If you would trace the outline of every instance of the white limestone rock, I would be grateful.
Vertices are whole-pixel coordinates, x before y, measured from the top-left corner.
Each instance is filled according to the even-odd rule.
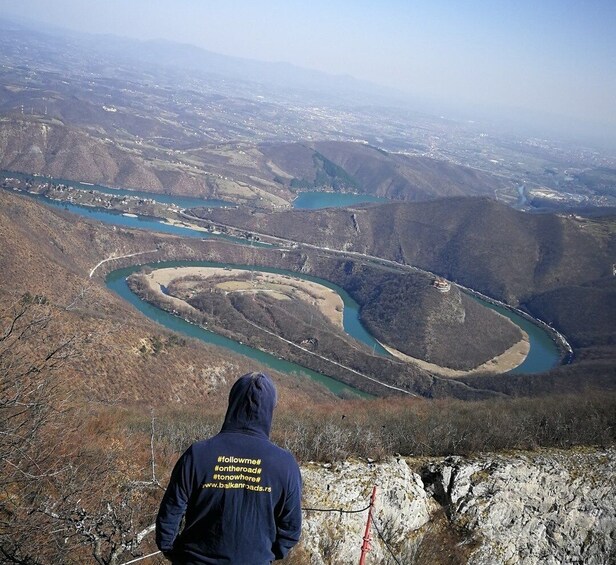
[[[326,466],[315,464],[306,465],[301,468],[304,481],[304,507],[352,510],[368,507],[373,485],[378,486],[374,517],[378,528],[389,543],[400,544],[413,532],[425,525],[438,506],[424,489],[420,476],[412,471],[404,459],[400,458],[377,464],[351,461]],[[338,563],[355,563],[359,560],[368,511],[356,513],[324,512],[306,512],[302,537],[304,547],[311,556],[311,564],[316,565]],[[386,549],[375,539],[369,562],[383,563]],[[373,538],[378,538],[378,534],[373,530]]]
[[[452,457],[441,459],[418,460],[398,458],[375,464],[353,461],[328,465],[310,464],[303,466],[304,490],[304,505],[311,508],[360,509],[368,505],[372,486],[377,485],[375,520],[380,532],[394,550],[399,563],[414,563],[417,549],[423,541],[434,546],[434,552],[440,551],[440,539],[451,548],[463,547],[468,563],[473,565],[582,563],[592,565],[616,563],[616,449],[577,449],[553,450],[507,454],[487,454],[470,458]],[[305,512],[303,544],[312,565],[358,563],[367,515],[366,511],[359,513]],[[373,547],[368,563],[394,563],[387,547],[373,528]],[[442,527],[456,533],[448,537]]]

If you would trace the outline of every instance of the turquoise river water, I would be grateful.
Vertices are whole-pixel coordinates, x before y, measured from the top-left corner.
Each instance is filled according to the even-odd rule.
[[[354,390],[330,378],[305,368],[215,334],[184,321],[142,301],[129,290],[125,282],[126,277],[141,267],[115,270],[107,276],[107,286],[149,317],[171,329],[232,350],[252,358],[281,372],[304,374],[325,386],[337,394]],[[211,234],[165,223],[156,218],[128,217],[118,212],[54,201],[40,197],[33,197],[51,206],[67,210],[78,215],[110,224],[203,239],[221,239],[246,244],[245,240],[219,234]],[[510,373],[532,373],[546,371],[558,364],[560,360],[560,352],[548,332],[525,318],[504,307],[473,297],[487,307],[497,311],[511,320],[529,334],[530,350],[525,361]],[[295,273],[262,267],[257,267],[259,271],[281,273],[314,281],[333,289],[341,295],[344,303],[344,328],[351,336],[365,343],[381,355],[389,355],[360,324],[357,305],[344,290],[324,280]],[[364,195],[348,195],[312,192],[301,195],[294,201],[294,207],[311,209],[379,201],[384,200]],[[211,201],[142,192],[138,193],[53,179],[54,182],[64,182],[79,189],[121,194],[136,195],[161,201],[161,196],[166,198],[166,202],[188,207],[204,206],[219,207],[228,204],[221,201]],[[175,263],[152,264],[151,267],[194,265],[236,267],[251,269],[251,267],[228,264],[215,264],[204,262],[179,262]],[[10,176],[19,176],[11,172]]]

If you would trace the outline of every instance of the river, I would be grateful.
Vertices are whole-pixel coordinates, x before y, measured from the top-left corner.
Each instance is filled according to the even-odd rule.
[[[126,280],[129,275],[141,269],[143,266],[133,266],[113,271],[106,276],[106,286],[134,306],[145,315],[169,329],[214,345],[220,346],[250,358],[270,368],[283,373],[302,375],[311,379],[325,387],[335,394],[340,395],[366,397],[370,396],[329,377],[312,370],[241,343],[237,342],[179,318],[140,299],[129,289]],[[153,268],[161,268],[191,266],[228,266],[227,264],[195,261],[179,261],[175,262],[153,263],[148,265]],[[274,269],[258,269],[270,272],[279,272],[298,277],[298,274]],[[352,302],[348,306],[357,308],[357,304],[347,296]],[[347,315],[347,303],[345,303],[345,316],[352,317],[353,313]],[[240,266],[247,269],[254,269],[254,267]]]
[[[204,239],[221,239],[237,243],[247,244],[247,240],[223,234],[218,234],[197,230],[182,226],[169,224],[159,218],[143,216],[126,216],[122,213],[117,211],[59,201],[53,200],[36,194],[21,191],[17,193],[52,207],[65,210],[82,217],[113,225],[136,229],[140,229],[162,233],[166,233],[186,237]],[[269,245],[253,241],[252,245],[257,247]],[[209,201],[201,201],[200,206],[206,206]]]
[[[355,205],[365,203],[379,203],[392,202],[386,198],[363,194],[329,192],[307,191],[305,192],[299,192],[297,196],[292,203],[294,209],[319,209],[329,207],[342,207]]]
[[[63,179],[32,175],[2,170],[0,173],[0,178],[12,177],[20,180],[38,182],[52,182],[55,184],[62,184],[78,190],[89,191],[91,190],[105,194],[116,196],[129,196],[155,200],[160,203],[173,204],[183,208],[201,207],[203,206],[215,208],[225,207],[234,205],[226,201],[215,199],[202,199],[194,197],[179,196],[163,193],[157,193],[142,191],[107,187],[107,186]]]
[[[122,226],[203,239],[223,239],[232,242],[246,244],[246,240],[225,235],[198,231],[185,227],[168,224],[156,218],[128,217],[117,212],[62,202],[58,202],[39,196],[27,195],[48,205],[67,210],[84,217]],[[511,320],[528,334],[530,339],[530,350],[526,360],[510,373],[532,373],[546,371],[557,365],[560,360],[560,351],[551,337],[545,330],[507,308],[474,297],[487,307],[497,311]],[[197,331],[196,326],[183,322],[181,331],[193,335],[195,331],[206,341],[227,347],[253,358],[270,366],[274,362],[278,371],[306,373],[317,380],[321,378],[327,379],[328,387],[338,393],[348,387],[302,367],[229,340],[205,330]],[[360,324],[356,306],[346,292],[327,281],[305,277],[335,290],[340,293],[345,303],[345,329],[349,334],[372,347],[381,355],[389,355]],[[294,206],[300,209],[304,206],[311,209],[376,201],[368,195],[344,195],[336,193],[308,192],[305,200],[299,196],[294,202]],[[177,318],[141,301],[116,280],[116,272],[122,278],[123,269],[110,274],[108,278],[110,288],[139,308],[143,313],[171,329],[176,329]],[[181,203],[203,206],[221,206],[227,204],[220,201],[212,201],[163,195],[168,203]],[[120,190],[93,185],[81,185],[78,189],[104,192]],[[160,194],[141,192],[143,198],[160,199]],[[23,175],[38,180],[48,180],[58,183],[63,181]],[[279,272],[274,269],[259,268],[267,272]],[[132,191],[119,191],[131,195],[137,195]],[[287,272],[294,277],[299,275],[293,272]],[[17,173],[4,174],[17,177]],[[224,265],[232,268],[237,265]],[[174,321],[169,323],[169,317]]]
[[[486,307],[491,309],[508,318],[529,335],[530,349],[525,361],[517,367],[507,372],[512,374],[537,373],[547,371],[555,367],[559,362],[561,358],[561,354],[559,349],[554,341],[546,331],[536,324],[506,307],[483,300],[474,295],[468,295]]]

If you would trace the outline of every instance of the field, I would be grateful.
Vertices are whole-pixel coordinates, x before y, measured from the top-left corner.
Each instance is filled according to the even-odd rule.
[[[214,288],[231,293],[242,293],[255,294],[265,292],[277,300],[287,300],[298,299],[313,305],[329,320],[334,324],[342,328],[342,315],[343,303],[339,295],[332,290],[319,284],[285,275],[279,275],[268,273],[254,273],[240,269],[208,267],[186,267],[179,269],[156,269],[146,277],[152,290],[160,289],[160,285],[167,287],[174,281],[174,292],[184,297],[204,291],[208,288]]]

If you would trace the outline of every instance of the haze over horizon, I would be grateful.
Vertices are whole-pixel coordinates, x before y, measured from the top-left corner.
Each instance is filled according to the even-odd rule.
[[[600,0],[591,3],[568,0],[483,2],[475,0],[461,4],[450,0],[422,1],[385,0],[379,3],[345,0],[332,3],[316,0],[309,4],[295,1],[252,2],[244,0],[222,3],[198,2],[194,0],[133,0],[129,3],[113,0],[102,3],[78,0],[61,0],[51,3],[38,0],[0,1],[2,16],[21,18],[83,32],[118,35],[143,40],[162,39],[190,44],[221,54],[265,61],[279,61],[338,75],[349,75],[426,100],[444,111],[453,108],[517,120],[554,126],[561,131],[577,132],[616,145],[616,37],[612,30],[616,21],[616,3]]]

